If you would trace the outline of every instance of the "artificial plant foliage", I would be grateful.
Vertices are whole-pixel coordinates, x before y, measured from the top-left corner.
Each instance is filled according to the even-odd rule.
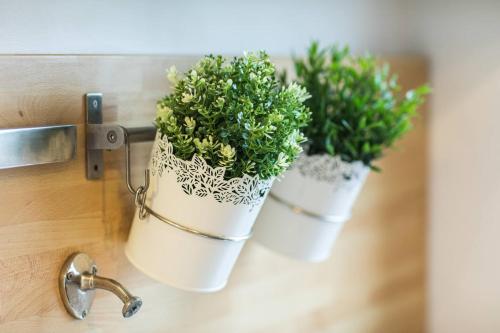
[[[370,55],[357,57],[350,54],[348,47],[340,48],[336,46],[320,49],[318,42],[313,42],[304,58],[294,58],[296,81],[307,89],[312,97],[305,102],[312,112],[311,124],[303,131],[308,138],[305,150],[308,155],[323,154],[337,155],[347,162],[360,161],[374,170],[379,169],[371,163],[382,156],[384,148],[390,147],[412,127],[412,119],[416,114],[416,110],[424,101],[424,97],[431,90],[425,84],[402,95],[396,76],[390,74],[388,64],[379,65],[376,59]],[[281,79],[285,80],[285,74]]]
[[[277,79],[274,66],[265,52],[258,52],[236,57],[229,61],[221,56],[210,55],[203,58],[189,71],[180,77],[174,67],[170,69],[167,76],[173,85],[173,92],[158,102],[156,124],[161,134],[166,136],[173,146],[174,154],[181,159],[189,160],[196,154],[204,158],[211,167],[226,167],[225,178],[241,177],[245,174],[258,176],[262,179],[268,179],[284,172],[302,150],[301,144],[306,140],[300,130],[308,123],[310,114],[303,102],[309,97],[305,89],[294,83],[282,88]]]

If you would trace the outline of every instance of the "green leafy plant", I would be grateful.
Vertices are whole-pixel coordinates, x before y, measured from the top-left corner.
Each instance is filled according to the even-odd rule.
[[[379,169],[371,163],[382,156],[384,148],[390,147],[412,127],[412,119],[416,114],[416,110],[424,101],[424,96],[430,92],[429,86],[424,85],[409,91],[401,98],[401,89],[397,82],[396,76],[390,75],[388,64],[379,66],[376,59],[370,56],[355,57],[350,54],[348,47],[341,48],[334,46],[321,50],[317,42],[313,42],[305,58],[293,58],[298,83],[306,88],[312,97],[305,102],[312,112],[312,121],[304,131],[308,139],[305,150],[308,155],[323,154],[337,155],[347,162],[360,161],[374,170]],[[286,78],[286,72],[282,77],[283,82]]]
[[[221,56],[207,55],[180,79],[174,67],[169,70],[168,77],[174,86],[171,94],[158,101],[156,124],[161,134],[166,136],[173,145],[175,156],[188,161],[195,154],[201,156],[213,167],[226,167],[225,179],[240,177],[246,174],[265,179],[281,174],[296,158],[302,150],[301,144],[306,140],[300,130],[308,123],[310,114],[303,102],[309,97],[305,89],[294,83],[282,88],[276,77],[274,66],[265,52],[246,54],[228,61]]]

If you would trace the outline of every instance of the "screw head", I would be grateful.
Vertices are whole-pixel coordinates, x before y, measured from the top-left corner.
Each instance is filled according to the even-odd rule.
[[[107,133],[107,138],[110,143],[116,143],[117,139],[117,135],[115,131],[113,130],[112,130]]]
[[[71,281],[73,278],[73,274],[72,272],[68,272],[66,275],[66,279],[69,281]]]

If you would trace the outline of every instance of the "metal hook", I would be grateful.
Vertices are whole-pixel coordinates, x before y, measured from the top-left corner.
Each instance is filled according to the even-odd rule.
[[[79,283],[81,290],[85,291],[97,289],[102,289],[110,291],[116,295],[123,303],[122,314],[124,318],[130,317],[139,311],[142,305],[142,300],[138,297],[134,296],[118,282],[112,279],[101,277],[94,274],[84,273],[79,276],[73,277],[73,282]]]
[[[122,127],[124,135],[125,141],[126,165],[126,181],[129,192],[135,196],[135,204],[139,209],[138,215],[141,220],[145,218],[149,214],[146,208],[146,198],[150,183],[150,174],[149,169],[145,169],[144,178],[144,185],[141,185],[135,189],[132,184],[131,177],[131,152],[129,136],[128,130],[126,128]]]
[[[129,131],[126,127],[121,127],[123,130],[125,142],[126,164],[126,180],[128,189],[131,194],[136,195],[136,192],[137,194],[139,187],[138,189],[134,189],[132,185],[131,176],[131,152],[129,135]],[[149,169],[145,169],[145,183],[142,187],[144,188],[144,192],[147,192],[149,185],[150,180]]]
[[[142,300],[138,297],[134,296],[118,282],[112,279],[102,277],[97,275],[97,268],[95,263],[86,253],[76,253],[68,257],[60,272],[59,286],[61,297],[68,312],[74,317],[78,319],[83,319],[88,315],[94,299],[96,289],[102,289],[110,291],[116,295],[123,303],[122,314],[124,318],[130,317],[139,311],[142,305]]]

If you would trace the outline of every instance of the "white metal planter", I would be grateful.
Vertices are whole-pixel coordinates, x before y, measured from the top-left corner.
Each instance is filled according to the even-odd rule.
[[[370,170],[360,162],[348,163],[343,161],[338,157],[334,157],[327,155],[314,155],[310,156],[302,155],[290,170],[286,172],[282,180],[275,182],[270,194],[261,211],[255,227],[255,238],[258,242],[275,251],[297,259],[315,262],[323,261],[329,257],[333,245],[343,225],[350,217],[352,207]]]
[[[245,176],[241,178],[223,179],[225,168],[212,168],[201,158],[195,155],[191,161],[184,161],[173,155],[171,143],[157,135],[154,145],[150,164],[151,182],[146,201],[151,213],[142,220],[136,212],[125,251],[128,258],[136,267],[152,278],[178,288],[191,291],[210,292],[222,289],[226,284],[232,269],[243,246],[252,231],[253,224],[272,183],[272,180],[262,181],[255,177]]]

